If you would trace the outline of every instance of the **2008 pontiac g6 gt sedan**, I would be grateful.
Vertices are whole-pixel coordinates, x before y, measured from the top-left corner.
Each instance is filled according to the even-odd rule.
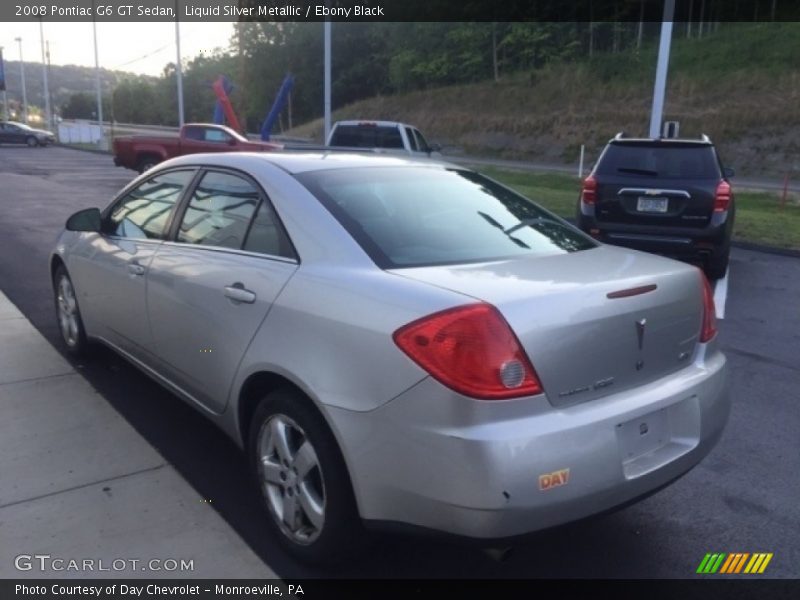
[[[402,525],[495,541],[584,517],[641,498],[679,477],[699,462],[719,439],[729,412],[724,355],[718,350],[713,296],[705,277],[693,266],[644,253],[603,245],[519,194],[471,170],[435,162],[353,154],[198,154],[168,161],[131,182],[104,210],[88,209],[71,216],[50,260],[57,316],[66,346],[78,354],[94,339],[109,346],[216,422],[245,449],[276,536],[301,559],[321,561],[344,555],[370,526]]]

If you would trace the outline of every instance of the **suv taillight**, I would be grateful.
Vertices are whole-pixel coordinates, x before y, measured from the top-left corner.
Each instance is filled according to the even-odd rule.
[[[489,400],[506,399],[542,393],[542,386],[531,364],[510,327],[495,307],[482,303],[458,307],[429,315],[402,327],[394,333],[393,338],[398,347],[432,376],[451,389],[473,398]]]
[[[595,204],[597,197],[597,181],[591,174],[583,181],[581,193],[581,201],[586,204]]]
[[[703,292],[703,308],[704,306],[702,325],[700,336],[700,343],[706,343],[713,339],[717,332],[715,305],[712,288],[707,278],[704,273],[700,270],[700,276],[702,280]]]
[[[730,184],[726,180],[721,180],[716,188],[714,206],[714,212],[723,212],[728,210],[731,198],[732,192]]]

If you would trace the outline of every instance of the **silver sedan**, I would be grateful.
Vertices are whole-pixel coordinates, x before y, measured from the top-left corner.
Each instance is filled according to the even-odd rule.
[[[441,163],[380,156],[276,153],[193,155],[167,161],[133,181],[104,209],[83,210],[70,217],[50,259],[58,320],[68,350],[84,353],[92,340],[106,344],[213,420],[245,449],[277,538],[295,555],[310,562],[341,558],[359,547],[369,526],[400,525],[495,541],[574,520],[644,497],[687,472],[713,448],[729,414],[725,358],[718,348],[713,296],[705,277],[694,267],[653,255],[602,245],[526,198],[473,171]]]

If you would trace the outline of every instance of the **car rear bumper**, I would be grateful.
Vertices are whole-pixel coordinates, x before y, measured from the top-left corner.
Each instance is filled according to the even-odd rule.
[[[517,536],[609,510],[662,487],[695,466],[718,441],[729,414],[724,355],[713,350],[715,342],[701,347],[692,365],[648,385],[569,407],[553,408],[544,396],[508,401],[478,401],[461,397],[429,378],[377,410],[361,413],[336,409],[327,410],[343,448],[363,519],[401,523],[473,538],[492,539]]]
[[[726,252],[730,246],[732,227],[732,215],[728,213],[715,213],[708,225],[702,228],[654,226],[599,221],[590,209],[583,207],[578,219],[579,228],[601,242],[679,258],[703,258],[717,256]]]

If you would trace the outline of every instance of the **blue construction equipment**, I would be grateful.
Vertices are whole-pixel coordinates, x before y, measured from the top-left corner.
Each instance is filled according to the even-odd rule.
[[[261,140],[266,141],[270,140],[271,131],[279,115],[287,101],[294,84],[294,78],[291,74],[287,74],[280,88],[276,98],[270,111],[263,123],[261,129]]]

